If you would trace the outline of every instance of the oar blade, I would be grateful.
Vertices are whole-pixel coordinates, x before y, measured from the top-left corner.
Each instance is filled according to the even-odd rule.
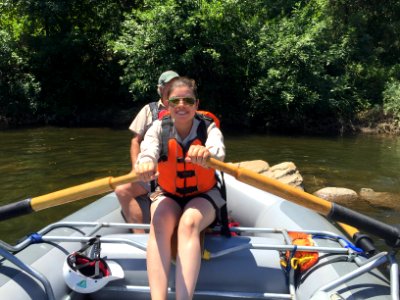
[[[48,194],[28,199],[5,205],[0,207],[0,221],[5,220],[24,215],[37,211],[71,202],[78,200],[105,193],[115,189],[119,185],[136,181],[140,178],[133,172],[117,177],[107,177],[58,191]]]

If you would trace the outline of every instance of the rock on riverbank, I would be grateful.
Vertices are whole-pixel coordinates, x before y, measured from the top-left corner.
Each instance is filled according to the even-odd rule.
[[[334,187],[325,187],[313,193],[315,195],[321,198],[349,207],[353,206],[361,201],[367,202],[370,206],[383,208],[394,209],[400,211],[400,195],[392,193],[386,192],[376,192],[370,188],[363,188],[357,193],[351,189]]]
[[[362,188],[358,193],[355,191],[347,188],[339,187],[326,187],[313,192],[314,195],[329,201],[334,202],[347,207],[351,207],[360,201],[364,201],[374,207],[393,209],[400,211],[400,195],[386,192],[376,192],[372,189],[368,188]],[[303,178],[296,166],[293,162],[283,162],[274,166],[270,166],[267,161],[259,160],[232,163],[239,167],[249,169],[255,172],[280,181],[291,186],[304,190]]]
[[[284,183],[300,189],[304,190],[303,183],[303,178],[297,168],[293,162],[283,162],[274,166],[270,167],[266,161],[260,160],[255,160],[251,161],[247,161],[232,163],[239,167],[249,169],[255,172],[280,181]]]

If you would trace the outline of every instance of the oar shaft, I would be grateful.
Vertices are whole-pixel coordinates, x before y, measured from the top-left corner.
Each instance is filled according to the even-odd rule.
[[[225,163],[212,158],[209,161],[209,166],[215,169],[217,169],[234,177],[238,180],[278,196],[314,210],[324,215],[328,215],[331,209],[332,203],[310,194],[306,193],[301,190],[285,184],[277,180],[270,178],[247,169],[238,167],[234,165]]]
[[[313,210],[327,217],[332,220],[349,224],[370,233],[378,236],[384,238],[387,244],[394,247],[400,247],[400,231],[399,229],[354,211],[305,192],[301,190],[285,184],[279,181],[259,174],[250,170],[238,167],[234,165],[225,163],[212,158],[209,158],[208,165],[212,168],[219,170],[233,176],[238,180],[278,196],[302,206]]]
[[[87,198],[91,196],[102,194],[112,190],[118,185],[134,181],[137,179],[137,175],[134,172],[129,174],[114,178],[112,177],[107,177],[83,184],[58,191],[38,197],[32,198],[31,202],[31,206],[34,211],[39,211],[51,207],[56,206],[81,199]]]
[[[18,202],[10,204],[0,207],[0,221],[37,211],[67,203],[97,195],[102,194],[115,189],[119,185],[126,183],[137,181],[138,176],[133,172],[126,175],[115,177],[108,177],[61,190],[51,193],[30,199],[22,200]]]
[[[82,199],[107,192],[111,190],[110,183],[111,177],[107,177],[102,179],[72,187],[61,190],[44,195],[36,197],[31,199],[31,206],[34,211],[39,211],[47,208],[56,206]]]

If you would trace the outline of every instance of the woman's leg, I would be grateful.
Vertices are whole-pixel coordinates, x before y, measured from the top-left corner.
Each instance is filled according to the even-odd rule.
[[[194,198],[186,205],[178,226],[178,249],[176,273],[176,299],[181,300],[192,299],[194,292],[200,268],[201,258],[200,232],[208,226],[214,221],[216,214],[215,210],[211,203],[202,198]]]
[[[154,202],[151,206],[151,220],[149,237],[147,249],[147,267],[151,296],[152,300],[167,299],[168,278],[171,260],[171,237],[174,230],[178,223],[181,213],[181,209],[176,202],[169,198],[164,198]]]

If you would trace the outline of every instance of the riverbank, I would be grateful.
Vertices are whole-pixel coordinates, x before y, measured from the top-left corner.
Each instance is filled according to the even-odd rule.
[[[355,126],[358,132],[368,134],[376,134],[393,135],[400,136],[400,121],[396,118],[389,114],[385,114],[381,108],[375,108],[358,114],[356,119]]]
[[[314,195],[326,200],[337,203],[349,208],[354,207],[362,201],[373,208],[392,209],[400,212],[400,204],[398,200],[400,196],[398,193],[377,192],[370,188],[361,188],[358,192],[348,188],[340,187],[333,187],[323,187],[313,192]],[[284,162],[271,166],[270,166],[268,162],[261,160],[252,160],[233,163],[237,167],[247,169],[259,174],[276,180],[293,187],[307,192],[307,187],[304,186],[303,177],[297,167],[293,162]]]
[[[258,128],[258,130],[244,126],[237,127],[230,124],[223,129],[225,133],[231,131],[238,132],[263,133],[267,132],[271,134],[277,133],[282,134],[297,134],[326,136],[339,136],[349,134],[360,134],[389,135],[400,136],[400,121],[391,115],[384,113],[382,108],[378,107],[359,113],[352,121],[339,124],[337,120],[306,120],[302,130],[297,127],[292,130],[287,124],[283,126],[275,125],[276,132],[267,128],[263,129]],[[69,119],[64,122],[58,122],[54,123],[50,119],[44,122],[44,118],[37,119],[31,118],[26,118],[23,120],[13,120],[0,115],[0,130],[46,126],[72,127],[108,127],[116,129],[127,128],[139,110],[137,107],[123,110],[108,110],[100,113],[84,114],[73,119]],[[221,122],[226,125],[227,122]]]

